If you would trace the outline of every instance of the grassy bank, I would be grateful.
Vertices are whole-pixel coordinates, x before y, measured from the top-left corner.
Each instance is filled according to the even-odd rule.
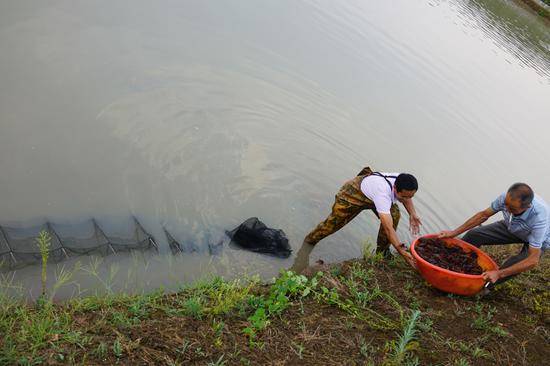
[[[536,269],[506,284],[484,299],[464,298],[441,293],[425,283],[399,259],[385,261],[377,257],[366,258],[311,270],[310,277],[283,271],[272,285],[265,285],[256,280],[227,282],[217,277],[184,289],[175,294],[154,293],[136,296],[116,295],[82,298],[58,305],[45,300],[40,306],[26,306],[3,295],[0,300],[0,365],[82,364],[247,365],[257,364],[334,365],[428,365],[543,365],[550,357],[548,344],[549,320],[548,258]],[[501,251],[493,253],[497,258],[507,254]]]
[[[550,0],[520,0],[526,5],[533,10],[540,16],[547,19],[550,18],[550,13],[547,9],[548,6],[550,6]],[[544,3],[547,7],[546,7],[542,4],[540,3]]]

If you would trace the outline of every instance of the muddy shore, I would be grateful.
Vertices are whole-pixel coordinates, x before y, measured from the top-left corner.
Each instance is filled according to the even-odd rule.
[[[535,0],[514,0],[518,3],[520,3],[524,5],[530,9],[535,12],[540,16],[548,20],[550,20],[550,3],[549,1]]]
[[[425,365],[543,365],[550,357],[548,342],[550,331],[548,275],[550,262],[546,257],[536,269],[507,283],[485,298],[452,296],[436,290],[427,284],[399,258],[387,261],[374,256],[341,263],[308,268],[309,277],[284,271],[272,286],[253,281],[231,283],[217,278],[203,282],[174,294],[165,294],[161,291],[141,296],[114,295],[100,298],[83,298],[64,304],[44,304],[40,307],[27,307],[0,297],[0,364],[173,365]],[[516,249],[492,251],[494,257],[501,260]]]

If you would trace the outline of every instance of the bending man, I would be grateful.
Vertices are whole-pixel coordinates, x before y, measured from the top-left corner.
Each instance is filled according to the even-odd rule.
[[[302,246],[297,255],[293,269],[298,272],[307,266],[309,255],[314,245],[324,238],[339,230],[364,210],[371,209],[380,220],[381,224],[378,234],[376,251],[386,256],[390,255],[390,245],[394,246],[398,253],[411,265],[415,267],[415,262],[406,247],[402,245],[395,231],[400,219],[400,213],[397,201],[401,202],[409,213],[411,230],[414,235],[418,233],[421,222],[419,217],[416,213],[412,199],[418,188],[418,184],[416,178],[410,174],[402,173],[401,174],[372,172],[370,168],[366,167],[355,178],[348,181],[342,186],[336,195],[331,214],[310,233],[305,238]]]
[[[452,231],[444,231],[439,234],[441,238],[457,236],[468,230],[462,239],[478,247],[484,245],[523,243],[522,249],[518,254],[507,259],[499,270],[485,272],[482,276],[493,284],[488,287],[488,290],[518,274],[536,266],[543,252],[550,247],[550,211],[546,202],[534,194],[533,190],[526,183],[516,183],[511,186],[507,192],[502,194],[494,200],[489,208],[479,212],[469,219],[463,225]],[[499,211],[503,212],[503,220],[484,226],[478,226]]]

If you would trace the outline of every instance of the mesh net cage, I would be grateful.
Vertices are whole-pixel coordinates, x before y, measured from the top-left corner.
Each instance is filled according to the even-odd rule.
[[[37,225],[23,226],[8,226],[0,225],[0,271],[7,271],[41,263],[41,256],[36,239],[41,231],[47,231],[51,238],[48,261],[53,262],[59,262],[71,257],[83,255],[97,255],[104,256],[121,252],[126,252],[134,250],[154,250],[158,251],[158,247],[154,239],[143,227],[134,216],[131,221],[131,232],[108,234],[96,219],[91,219],[78,223],[65,224],[46,222]]]
[[[181,235],[179,240],[175,239],[174,235],[164,226],[163,229],[169,247],[172,254],[176,255],[180,253],[207,253],[211,255],[217,255],[222,251],[223,245],[223,238],[218,238],[214,237],[207,231],[201,233],[197,233],[194,237],[185,239],[185,235]],[[196,243],[203,243],[201,245]]]

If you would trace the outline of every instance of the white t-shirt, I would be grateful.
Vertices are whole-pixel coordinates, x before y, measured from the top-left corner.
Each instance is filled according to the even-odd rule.
[[[383,176],[392,176],[387,178],[391,184],[392,188],[388,183],[384,177],[374,175],[370,175],[364,178],[360,186],[362,193],[374,203],[378,213],[389,214],[392,204],[396,202],[396,197],[393,191],[393,186],[395,182],[396,178],[390,178],[392,177],[396,177],[401,173],[392,173],[380,172]]]

